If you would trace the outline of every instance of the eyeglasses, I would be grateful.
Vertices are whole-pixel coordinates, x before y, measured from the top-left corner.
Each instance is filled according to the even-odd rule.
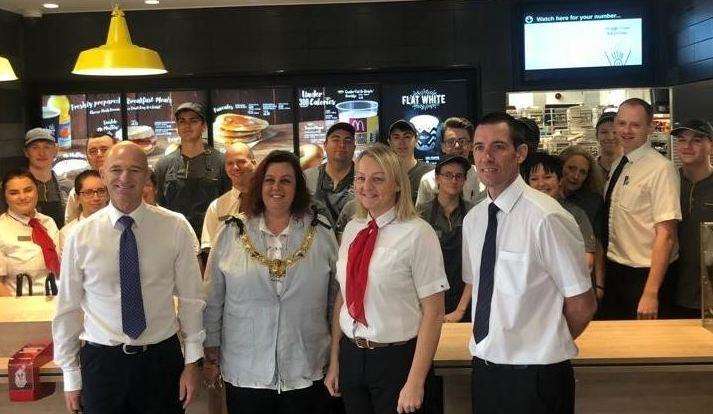
[[[465,176],[464,174],[460,173],[454,173],[456,174],[448,173],[441,173],[440,176],[445,178],[449,180],[453,180],[460,181],[464,180]]]
[[[354,138],[336,138],[332,137],[334,138],[328,138],[328,141],[334,143],[334,144],[343,145],[349,146],[354,145],[355,141]]]
[[[448,148],[452,148],[456,146],[457,145],[460,147],[470,144],[469,140],[465,139],[466,138],[463,138],[459,139],[455,139],[447,140],[443,141],[443,145]]]
[[[88,154],[94,156],[107,153],[110,149],[110,147],[96,147],[98,148],[94,148],[87,150]]]
[[[107,195],[107,189],[105,188],[99,188],[101,189],[93,190],[83,190],[78,193],[86,197],[98,196],[103,197]]]

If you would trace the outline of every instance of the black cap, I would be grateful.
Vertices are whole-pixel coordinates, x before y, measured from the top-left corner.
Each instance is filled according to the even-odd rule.
[[[435,170],[436,175],[439,175],[442,167],[446,165],[455,163],[460,165],[463,169],[466,174],[470,170],[471,166],[470,162],[464,157],[460,156],[448,156],[442,160],[437,163]]]
[[[188,110],[195,112],[198,115],[205,121],[206,119],[205,114],[205,110],[204,106],[200,103],[192,102],[184,102],[175,110],[174,115],[177,119],[179,114],[179,113]]]
[[[671,132],[671,136],[677,136],[685,131],[691,131],[696,134],[705,136],[709,138],[709,139],[713,139],[713,126],[708,122],[698,119],[690,119],[680,123],[678,122],[674,124],[674,127]]]
[[[614,122],[617,114],[614,112],[603,112],[597,121],[595,128],[595,130],[598,130],[601,125],[605,123],[612,122]]]
[[[411,132],[418,137],[418,132],[415,126],[410,122],[403,119],[399,119],[390,125],[388,132],[388,136],[390,137],[394,130],[398,130]]]
[[[355,127],[349,123],[345,122],[339,122],[334,124],[327,130],[326,136],[325,134],[325,139],[331,135],[334,132],[338,130],[344,131],[349,133],[353,138],[356,132]]]

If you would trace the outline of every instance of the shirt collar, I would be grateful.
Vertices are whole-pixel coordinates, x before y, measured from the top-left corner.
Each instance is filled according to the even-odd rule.
[[[625,154],[629,162],[633,163],[637,161],[647,154],[651,148],[649,143],[647,142],[643,144],[643,145],[627,154]],[[618,161],[617,162],[612,165],[618,165]],[[621,161],[621,156],[617,159]]]
[[[519,174],[518,174],[515,180],[493,201],[488,192],[487,199],[490,202],[494,202],[499,209],[505,213],[509,213],[519,199],[527,185]]]
[[[130,216],[138,226],[142,219],[145,215],[147,210],[146,204],[143,202],[135,209],[131,213],[127,214],[120,211],[110,202],[106,208],[110,219],[112,224],[112,226],[116,226],[117,221],[122,217],[126,215]]]
[[[9,216],[16,220],[25,225],[29,225],[29,220],[30,222],[31,217],[19,214],[18,214],[14,212],[8,208],[7,212]]]
[[[396,216],[396,208],[395,206],[388,210],[388,211],[377,218],[376,219],[376,223],[379,228],[383,227],[395,220]]]

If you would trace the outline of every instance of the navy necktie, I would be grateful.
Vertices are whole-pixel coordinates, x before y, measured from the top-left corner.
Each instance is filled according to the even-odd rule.
[[[604,199],[603,215],[602,238],[601,236],[605,257],[608,249],[609,235],[609,225],[611,210],[611,196],[624,167],[628,161],[628,157],[623,156],[619,163],[613,172],[606,191]]]
[[[474,339],[477,344],[488,335],[489,329],[489,322],[493,289],[494,285],[494,271],[496,259],[497,214],[499,209],[492,201],[488,207],[488,223],[481,255],[480,272],[478,287],[477,301],[474,322]]]
[[[134,221],[130,216],[123,216],[118,220],[124,227],[120,240],[119,265],[120,269],[121,303],[122,322],[123,332],[133,339],[137,339],[146,328],[146,322],[144,310],[139,269],[139,260],[136,239],[131,227]]]

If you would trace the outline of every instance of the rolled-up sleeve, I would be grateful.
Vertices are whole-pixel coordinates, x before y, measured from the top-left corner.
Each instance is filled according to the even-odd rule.
[[[79,336],[83,329],[83,312],[81,306],[84,297],[83,280],[83,274],[78,265],[76,242],[74,235],[70,235],[67,240],[61,264],[56,310],[52,325],[52,331],[54,346],[54,361],[63,371],[64,391],[74,391],[82,389],[82,382],[79,357],[80,343]]]
[[[176,233],[177,253],[174,270],[175,274],[175,295],[178,301],[178,309],[177,313],[182,337],[184,341],[185,351],[184,356],[186,364],[194,362],[203,357],[203,342],[205,338],[205,332],[203,328],[203,311],[205,306],[200,269],[196,254],[197,239],[189,224],[184,220],[179,220]]]
[[[448,290],[449,286],[445,272],[443,258],[439,240],[434,230],[424,221],[424,225],[420,227],[414,241],[414,246],[412,260],[412,274],[418,297],[422,299],[437,293]]]

